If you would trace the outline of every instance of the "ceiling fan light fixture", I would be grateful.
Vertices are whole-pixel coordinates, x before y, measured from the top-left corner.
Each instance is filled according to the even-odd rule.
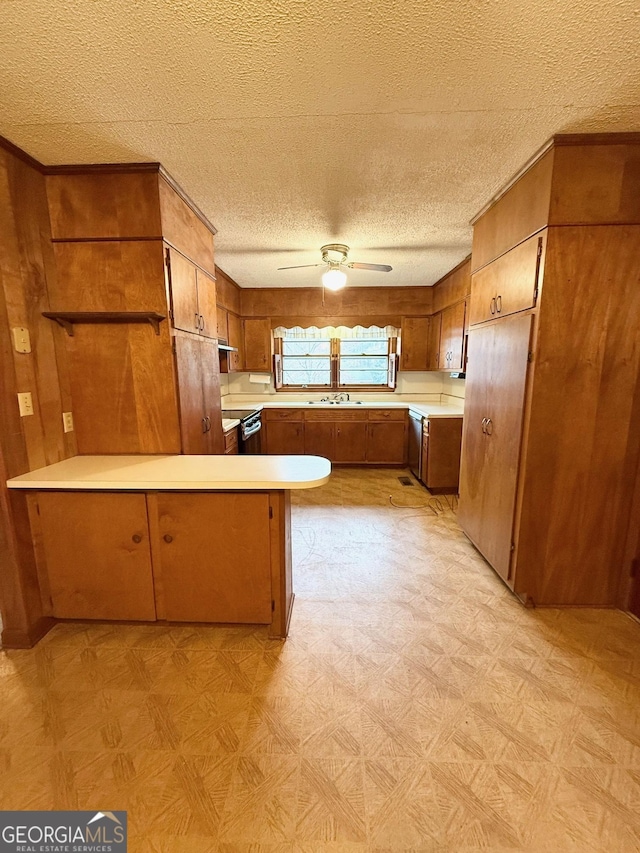
[[[347,279],[346,273],[336,267],[332,267],[323,273],[322,278],[322,282],[325,288],[333,291],[337,291],[341,289],[345,286]]]

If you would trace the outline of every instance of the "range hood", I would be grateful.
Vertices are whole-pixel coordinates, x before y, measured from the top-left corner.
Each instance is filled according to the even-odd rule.
[[[224,342],[218,342],[217,346],[219,351],[230,352],[238,352],[238,347],[233,347]]]

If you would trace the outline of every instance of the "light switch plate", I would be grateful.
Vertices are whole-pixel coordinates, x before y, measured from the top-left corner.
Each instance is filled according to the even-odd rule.
[[[29,416],[34,414],[32,395],[29,391],[24,393],[18,393],[19,412],[21,417]]]
[[[62,414],[64,433],[72,432],[74,429],[73,417],[72,412],[65,412]]]
[[[23,327],[14,327],[12,330],[14,345],[17,352],[22,353],[30,353],[31,351],[30,335],[28,329]]]

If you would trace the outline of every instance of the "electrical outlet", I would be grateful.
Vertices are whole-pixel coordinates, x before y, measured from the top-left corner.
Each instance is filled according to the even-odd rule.
[[[24,393],[18,393],[19,412],[21,417],[29,416],[34,414],[32,395],[29,391]]]
[[[12,330],[14,345],[17,352],[22,353],[30,353],[31,351],[30,337],[28,329],[23,327],[14,327]]]
[[[64,432],[67,433],[73,431],[74,429],[73,417],[72,412],[64,412],[62,416],[63,422]]]

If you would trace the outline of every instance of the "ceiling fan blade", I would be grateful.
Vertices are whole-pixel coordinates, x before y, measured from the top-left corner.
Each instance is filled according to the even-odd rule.
[[[373,264],[365,263],[350,262],[346,264],[346,266],[353,269],[360,269],[374,271],[388,272],[392,270],[392,267],[388,265]]]
[[[324,262],[319,264],[303,265],[286,267],[282,268],[278,268],[278,271],[282,270],[295,269],[305,268],[318,267],[325,266]]]

